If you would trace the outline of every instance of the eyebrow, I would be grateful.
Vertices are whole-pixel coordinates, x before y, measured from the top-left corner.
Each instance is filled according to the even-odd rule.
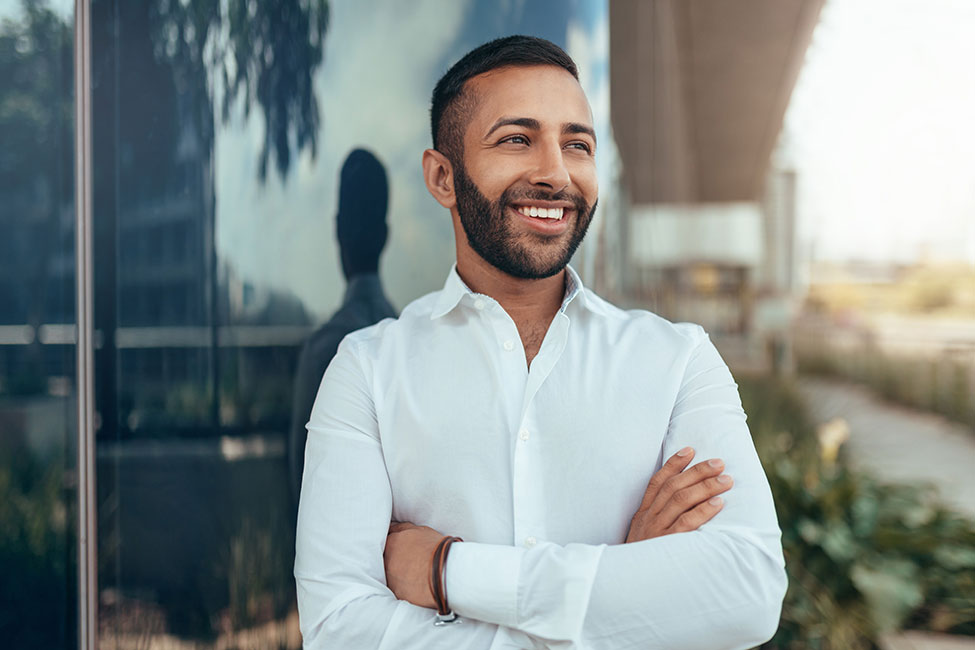
[[[533,118],[522,117],[518,118],[510,117],[502,117],[496,121],[484,137],[488,137],[494,132],[501,127],[511,125],[519,126],[533,130],[541,130],[541,125],[539,121]]]
[[[502,127],[511,125],[518,126],[533,130],[541,130],[541,124],[537,119],[526,117],[502,117],[495,122],[484,137],[488,137],[498,129]],[[595,142],[596,138],[594,129],[586,124],[572,122],[562,125],[561,134],[588,134]]]
[[[568,123],[563,125],[562,130],[562,134],[586,134],[592,137],[593,141],[596,142],[596,135],[594,129],[587,125],[579,123]]]

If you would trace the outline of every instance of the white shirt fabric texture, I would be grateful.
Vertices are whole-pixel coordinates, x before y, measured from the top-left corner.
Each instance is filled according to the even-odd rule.
[[[753,647],[773,636],[787,585],[780,536],[769,486],[753,446],[734,380],[704,330],[696,325],[671,323],[647,311],[618,309],[583,287],[576,272],[569,267],[564,301],[529,368],[515,323],[493,298],[470,291],[453,268],[442,290],[413,301],[400,316],[347,335],[325,373],[310,417],[298,520],[295,572],[303,646],[308,649],[475,650],[525,648],[713,650]],[[695,462],[721,457],[735,482],[721,512],[696,531],[623,544],[650,478],[668,457],[687,445],[696,449]],[[407,521],[464,539],[451,547],[446,568],[446,595],[463,623],[434,627],[435,611],[397,600],[385,583],[383,552],[390,521]]]

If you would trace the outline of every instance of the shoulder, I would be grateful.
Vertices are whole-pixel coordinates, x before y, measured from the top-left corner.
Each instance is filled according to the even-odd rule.
[[[645,340],[687,348],[695,348],[709,339],[707,332],[698,324],[686,322],[673,322],[646,309],[624,309],[613,304],[589,289],[585,289],[586,305],[594,321],[602,321],[606,327],[616,330],[621,334],[635,335]]]
[[[351,348],[358,354],[369,356],[376,355],[382,346],[396,340],[407,339],[418,334],[425,328],[429,328],[431,321],[430,317],[440,291],[430,293],[416,299],[407,305],[398,317],[385,318],[377,323],[350,333],[342,340],[342,347]]]

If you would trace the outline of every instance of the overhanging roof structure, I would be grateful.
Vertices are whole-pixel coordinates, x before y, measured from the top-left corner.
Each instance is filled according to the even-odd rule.
[[[633,203],[692,203],[757,200],[760,196],[768,164],[783,121],[784,114],[824,0],[610,0],[612,120],[624,167],[624,180]]]

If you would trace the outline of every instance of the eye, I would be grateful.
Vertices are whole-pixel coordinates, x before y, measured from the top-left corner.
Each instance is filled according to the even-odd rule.
[[[592,147],[587,143],[583,141],[574,141],[565,145],[569,148],[583,151],[588,154],[592,154]]]
[[[499,144],[506,144],[506,143],[522,145],[527,145],[529,142],[525,136],[521,135],[514,135],[503,138],[499,142]]]

